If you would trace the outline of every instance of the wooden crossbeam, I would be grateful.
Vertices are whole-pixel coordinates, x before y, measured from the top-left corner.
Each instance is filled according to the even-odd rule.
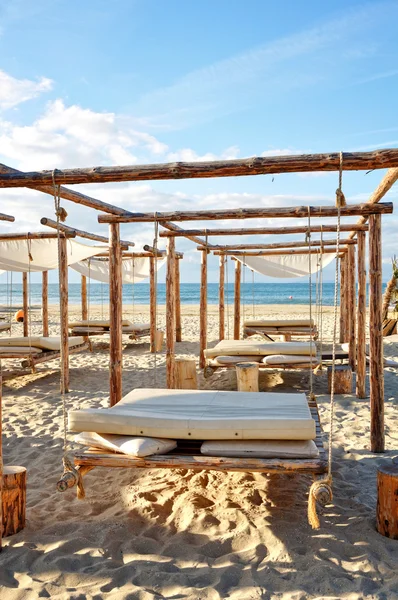
[[[172,233],[175,233],[176,235],[181,234],[188,239],[192,241],[201,245],[206,245],[209,250],[212,246],[207,243],[206,244],[206,239],[202,239],[198,237],[195,235],[191,235],[185,236],[183,233],[184,230],[180,227],[176,225],[173,223],[168,222],[164,222],[163,221],[162,226],[170,230],[171,236],[169,237],[173,237]],[[207,235],[205,230],[203,234],[203,235]],[[160,237],[161,235],[162,231],[161,233],[160,231]]]
[[[218,250],[213,252],[214,255],[237,256],[249,257],[252,256],[266,256],[289,255],[297,255],[295,254],[304,255],[313,254],[319,255],[319,249],[314,249],[305,251],[301,249],[288,249],[276,250],[242,251],[238,251],[232,250],[226,251]],[[337,251],[337,247],[329,248],[323,248],[323,254],[327,253],[331,253],[335,254]],[[339,252],[346,252],[348,248],[339,247]],[[198,247],[199,251],[202,248]]]
[[[242,236],[251,235],[268,235],[301,234],[306,234],[308,230],[308,226],[278,227],[240,228],[240,229],[227,228],[211,229],[185,229],[179,228],[176,230],[170,228],[171,223],[166,224],[162,223],[162,227],[169,227],[170,230],[168,231],[160,231],[159,237],[185,237],[190,239],[194,236],[204,235],[213,236],[221,236],[238,235]],[[311,233],[337,233],[337,225],[331,225],[311,225],[310,229]],[[355,225],[341,224],[340,229],[341,232],[362,231],[368,231],[368,225]]]
[[[79,237],[109,244],[109,238],[101,235],[95,234],[78,229],[77,228],[68,226],[62,223],[57,224],[57,222],[51,219],[43,217],[40,221],[41,224],[49,227],[53,229],[58,229],[65,233],[75,233],[75,235]],[[126,248],[135,246],[134,242],[122,240],[120,242],[122,246],[125,246]]]
[[[25,233],[20,233],[0,234],[0,240],[3,241],[29,240],[40,239],[56,239],[58,238],[57,234],[53,233],[41,232],[29,232]],[[62,232],[61,235],[62,238],[76,238],[76,232],[72,231],[70,232]]]
[[[262,244],[247,244],[221,245],[213,246],[211,251],[218,250],[223,251],[246,250],[261,250],[272,249],[295,248],[322,247],[335,246],[338,240],[334,239],[332,240],[316,240],[308,242],[306,241],[302,241]],[[349,239],[341,239],[339,243],[341,246],[348,245],[355,245],[357,240]],[[203,250],[204,246],[198,246],[197,250]]]
[[[13,222],[15,221],[15,217],[2,213],[0,213],[0,221],[4,221]]]

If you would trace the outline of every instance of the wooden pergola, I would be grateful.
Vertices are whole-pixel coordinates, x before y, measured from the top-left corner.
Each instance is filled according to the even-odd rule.
[[[259,175],[321,171],[358,170],[390,169],[367,203],[341,207],[341,217],[359,216],[359,228],[349,227],[351,239],[358,235],[359,281],[363,287],[365,231],[360,227],[369,220],[369,250],[370,260],[369,279],[370,301],[370,381],[371,423],[371,450],[377,452],[384,451],[384,394],[381,302],[382,286],[381,214],[393,213],[392,203],[377,204],[398,178],[398,149],[387,149],[370,152],[339,153],[266,157],[255,157],[237,160],[83,168],[24,173],[0,164],[0,187],[26,187],[54,195],[56,191],[60,197],[108,214],[99,215],[98,222],[109,224],[110,298],[111,309],[110,364],[110,405],[116,404],[122,398],[122,352],[121,333],[122,313],[121,280],[122,251],[120,236],[120,223],[155,222],[168,229],[166,294],[167,312],[167,377],[169,386],[173,385],[175,326],[175,265],[176,261],[175,238],[184,236],[203,247],[201,273],[201,330],[205,329],[207,303],[205,285],[207,278],[207,254],[213,249],[201,235],[210,235],[210,231],[183,230],[174,222],[258,218],[316,218],[336,217],[337,209],[333,207],[293,207],[258,209],[203,211],[178,211],[163,213],[133,213],[63,187],[67,184],[180,179]],[[354,244],[347,244],[342,251],[347,286],[352,286]],[[362,306],[361,317],[364,324],[366,297],[362,295],[357,307]],[[357,344],[362,347],[365,327],[358,328]],[[206,340],[201,341],[202,349]]]

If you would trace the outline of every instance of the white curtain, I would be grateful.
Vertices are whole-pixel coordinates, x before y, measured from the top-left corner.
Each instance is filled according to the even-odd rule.
[[[0,241],[0,269],[7,271],[21,272],[36,271],[46,271],[58,268],[58,243],[57,239],[35,239],[29,240]],[[80,243],[72,239],[67,239],[67,264],[70,265],[94,255],[102,253],[107,250],[107,246],[91,246]]]
[[[320,270],[321,267],[324,268],[334,260],[337,255],[332,254],[323,254],[322,258],[317,254],[308,255],[304,254],[285,255],[277,256],[236,256],[235,258],[248,267],[260,274],[276,278],[292,278],[308,276],[310,272],[313,274]]]
[[[150,257],[138,257],[136,258],[124,259],[122,262],[122,279],[123,283],[137,283],[148,278],[150,269]],[[106,259],[104,261],[93,258],[90,260],[86,260],[70,265],[73,269],[85,276],[104,283],[109,283],[109,263]],[[166,259],[156,259],[156,267],[158,271],[165,263]]]

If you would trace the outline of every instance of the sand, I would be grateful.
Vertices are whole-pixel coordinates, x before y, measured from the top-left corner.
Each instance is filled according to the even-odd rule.
[[[6,464],[24,465],[28,470],[27,525],[22,532],[5,540],[0,559],[0,597],[5,600],[32,600],[38,598],[83,599],[229,599],[237,600],[274,598],[300,600],[309,598],[398,599],[398,541],[389,540],[375,532],[376,480],[377,465],[398,455],[397,415],[398,369],[385,368],[386,454],[373,456],[369,450],[369,399],[358,400],[353,396],[336,397],[335,434],[333,443],[334,500],[321,517],[322,529],[312,532],[306,519],[307,497],[311,476],[299,476],[156,470],[122,470],[96,469],[86,477],[86,500],[78,501],[73,490],[59,495],[54,486],[62,471],[62,410],[58,390],[60,381],[57,361],[38,367],[37,374],[8,381],[3,386],[4,457]],[[68,408],[107,406],[108,396],[108,338],[95,338],[94,352],[71,356],[71,392],[67,397]],[[165,355],[159,354],[155,384],[153,355],[149,354],[147,338],[124,347],[124,391],[139,387],[161,387],[165,385]],[[261,374],[261,390],[308,390],[308,373],[271,371]],[[183,306],[183,342],[176,345],[179,357],[198,356],[198,307]],[[327,375],[325,371],[313,378],[324,429],[328,431]],[[200,388],[237,389],[233,370],[218,372],[209,380],[199,377]],[[308,316],[307,307],[289,306],[256,307],[256,316]],[[208,319],[209,344],[218,341],[217,309],[210,307]],[[325,339],[331,339],[332,309],[324,309]],[[135,321],[148,321],[148,308],[135,306]],[[398,360],[398,343],[385,344],[386,356]],[[51,308],[50,333],[57,333],[58,313]],[[40,333],[39,314],[33,314],[33,333]],[[164,306],[159,308],[159,325],[165,326]],[[71,318],[79,318],[79,307],[71,308]],[[91,316],[101,317],[101,309],[91,308]],[[12,333],[21,335],[21,326],[17,325]],[[131,309],[125,309],[125,318],[131,318]]]

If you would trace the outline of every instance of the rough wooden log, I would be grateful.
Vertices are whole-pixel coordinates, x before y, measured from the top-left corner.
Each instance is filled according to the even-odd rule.
[[[116,404],[122,399],[122,253],[120,243],[120,226],[116,224],[111,224],[109,230],[109,238],[110,242],[109,253],[109,292],[110,328],[109,364],[110,394],[110,407]]]
[[[241,308],[241,300],[240,296],[241,292],[241,270],[242,264],[238,259],[235,263],[235,271],[234,294],[234,339],[239,341],[240,337]]]
[[[149,271],[150,287],[150,352],[153,353],[155,352],[155,341],[157,321],[156,308],[157,310],[157,301],[156,294],[157,296],[155,270],[156,272],[155,258],[151,257],[149,260],[150,272]]]
[[[29,302],[28,279],[28,273],[23,271],[22,276],[23,300],[23,336],[26,337],[29,335]]]
[[[352,392],[353,379],[352,374],[352,370],[350,365],[335,365],[334,392],[336,394],[351,394]],[[332,382],[332,366],[329,366],[327,370],[328,374],[328,393],[331,394]]]
[[[179,233],[183,232],[183,229],[177,225],[173,223],[166,222],[162,222],[163,227],[168,229],[171,234],[175,233],[176,234],[178,235]],[[210,244],[206,244],[206,239],[202,239],[198,237],[194,236],[183,236],[190,240],[201,245],[205,245],[209,248],[211,248]],[[160,232],[160,236],[162,236],[162,232]],[[203,234],[206,235],[206,233]]]
[[[346,282],[346,271],[347,255],[343,255],[340,259],[340,318],[339,339],[340,343],[347,342],[347,305]]]
[[[81,278],[81,313],[82,321],[84,321],[88,320],[88,307],[87,286],[87,280],[86,276],[82,275]]]
[[[195,390],[198,389],[197,380],[196,361],[192,359],[176,359],[175,364],[175,389],[191,389]]]
[[[366,236],[365,232],[358,232],[358,258],[357,262],[358,276],[358,293],[357,316],[357,354],[356,377],[356,393],[358,398],[366,398],[366,283],[365,248]]]
[[[31,232],[27,233],[20,233],[0,234],[0,241],[12,241],[32,239],[32,240],[39,239],[58,239],[58,235],[56,233],[38,232]],[[75,238],[77,233],[71,232],[72,233],[62,234],[63,238],[65,236],[68,238]]]
[[[175,339],[177,343],[182,341],[182,333],[181,310],[181,303],[180,280],[180,273],[179,260],[175,260],[175,295],[176,327],[176,335]]]
[[[67,252],[67,239],[63,237],[59,239],[59,282],[60,304],[60,325],[61,347],[60,357],[61,363],[61,392],[69,393],[69,345],[68,338],[69,334],[68,329],[68,310],[69,306],[68,301],[68,275]]]
[[[309,247],[320,247],[335,246],[338,240],[334,239],[332,240],[314,240],[309,243],[305,241],[301,241],[263,244],[259,243],[249,244],[239,244],[213,245],[211,250],[224,251],[247,250],[285,249]],[[340,239],[340,245],[343,246],[346,244],[351,245],[356,245],[356,240],[350,239]],[[200,246],[196,249],[203,250],[203,246]]]
[[[109,244],[109,238],[105,236],[95,234],[78,229],[77,228],[68,226],[62,223],[58,223],[51,219],[43,217],[40,222],[44,225],[54,229],[58,229],[68,237],[75,237],[77,236],[82,238]],[[122,240],[120,240],[121,245],[126,247],[130,247],[135,246],[134,242]],[[50,234],[44,234],[47,235],[52,235]]]
[[[236,364],[237,388],[238,391],[247,392],[259,392],[259,363],[253,363],[247,362],[245,363],[240,363]]]
[[[225,270],[226,256],[220,256],[219,263],[219,341],[223,340],[225,337]]]
[[[3,469],[2,508],[2,519],[3,537],[7,537],[15,534],[22,530],[25,526],[26,510],[26,468],[19,466],[5,466]]]
[[[49,333],[48,305],[48,271],[43,271],[42,274],[42,333],[43,337],[48,337]]]
[[[220,210],[179,211],[158,213],[135,213],[127,211],[120,215],[99,214],[98,219],[99,223],[157,222],[161,223],[173,221],[193,221],[222,220],[258,218],[309,218],[319,218],[338,217],[338,208],[331,206],[292,206],[290,207],[263,208],[228,209]],[[367,216],[374,214],[391,214],[393,210],[393,203],[388,202],[372,205],[366,203],[354,205],[348,205],[340,209],[341,217],[362,215]]]
[[[157,329],[156,328],[155,336],[155,340],[154,344],[155,350],[156,352],[160,352],[162,349],[164,337],[164,333],[163,330]]]
[[[237,256],[249,257],[252,256],[274,256],[297,255],[304,255],[308,256],[308,254],[315,255],[319,255],[319,249],[303,250],[305,249],[292,249],[288,248],[283,250],[270,250],[248,251],[233,250],[225,251],[214,251],[214,255]],[[337,250],[335,247],[331,248],[328,247],[323,249],[322,253],[325,254],[332,253],[330,254],[335,254]],[[347,253],[347,248],[340,247],[339,250],[340,253]]]
[[[3,526],[2,527],[3,519],[2,501],[3,497],[3,475],[4,465],[3,461],[2,440],[2,383],[3,381],[1,368],[0,371],[0,553],[2,550]]]
[[[13,216],[2,213],[0,213],[0,221],[4,221],[13,222],[15,221],[15,217]]]
[[[309,228],[305,226],[295,226],[291,227],[279,227],[241,228],[237,229],[229,228],[199,229],[184,229],[180,228],[167,231],[161,231],[159,237],[185,237],[190,240],[193,236],[205,235],[212,236],[217,236],[260,235],[274,235],[297,234],[306,234]],[[330,232],[334,233],[337,232],[337,225],[311,225],[310,229],[311,233]],[[368,225],[352,225],[340,224],[340,232],[363,231],[368,231]],[[203,240],[192,240],[203,245]],[[161,224],[165,227],[171,224]]]
[[[398,539],[398,464],[391,463],[379,467],[377,471],[377,506],[376,515],[377,531],[382,535],[391,539]]]
[[[199,364],[199,368],[204,369],[206,362],[204,352],[207,346],[207,250],[201,252],[201,277],[200,300],[200,341]]]
[[[174,366],[175,356],[175,274],[175,238],[169,238],[167,244],[167,263],[166,286],[166,378],[167,388],[172,389],[175,385],[175,370]]]
[[[56,184],[100,183],[111,182],[157,180],[201,178],[243,176],[283,173],[293,173],[323,171],[338,171],[340,167],[340,153],[328,153],[324,154],[293,155],[269,157],[253,157],[241,159],[214,161],[192,162],[178,162],[162,164],[158,164],[81,168],[66,169],[53,171],[31,172],[13,174],[0,175],[0,187],[18,187],[44,185],[50,186],[55,179]],[[398,149],[383,149],[369,152],[344,152],[343,157],[344,171],[357,170],[371,170],[398,166]]]
[[[384,372],[382,322],[382,253],[381,230],[381,216],[375,215],[369,219],[369,318],[370,340],[369,346],[370,384],[371,430],[371,452],[384,452]]]
[[[356,369],[356,279],[355,256],[355,247],[350,246],[347,253],[348,263],[348,310],[350,315],[349,320],[349,362],[352,369],[354,372]]]

